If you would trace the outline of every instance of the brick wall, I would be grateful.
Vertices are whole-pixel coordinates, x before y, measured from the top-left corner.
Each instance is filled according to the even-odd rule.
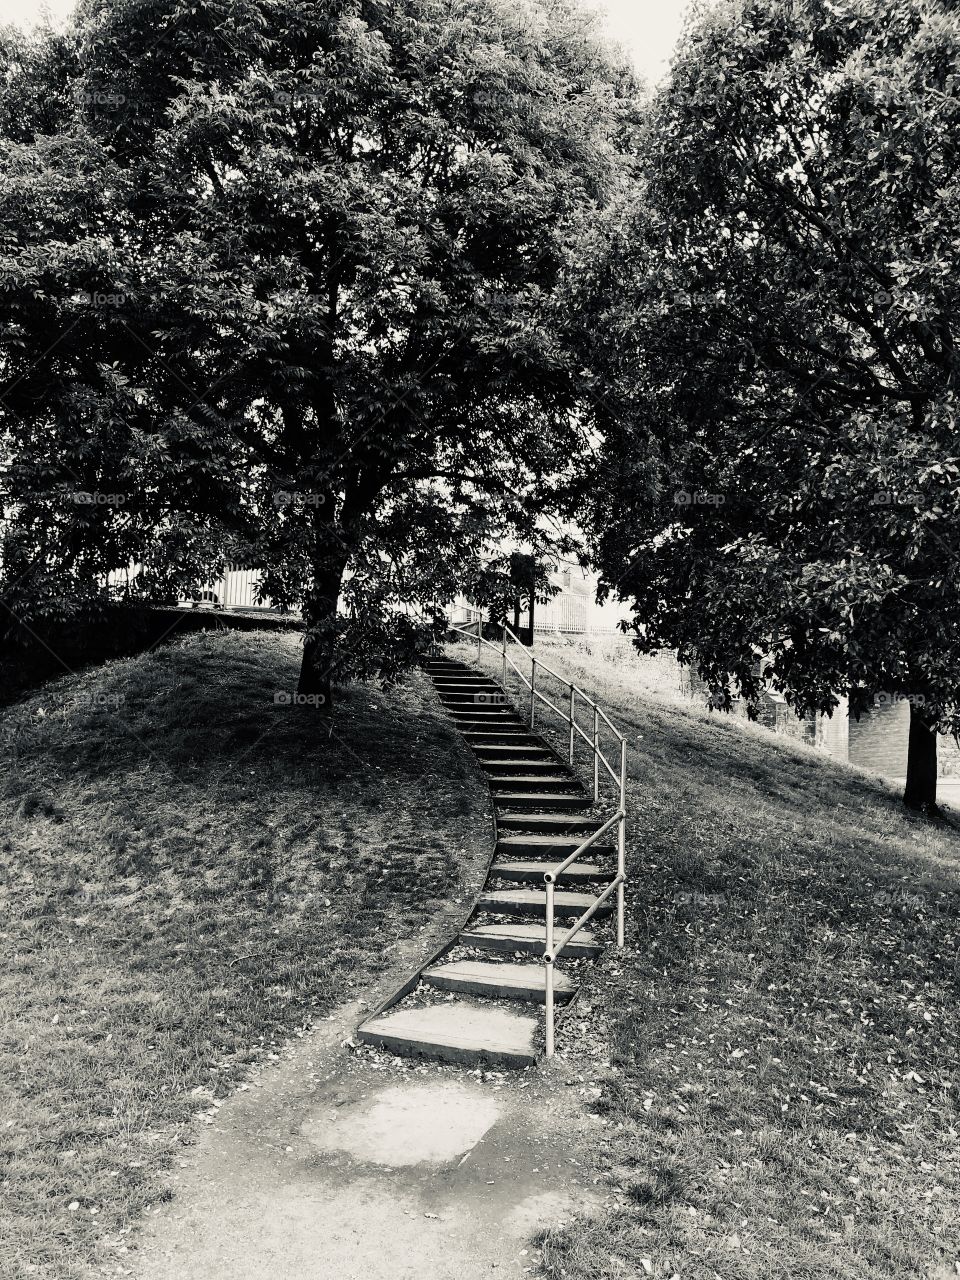
[[[758,714],[758,722],[774,731],[804,742],[813,746],[816,739],[816,717],[812,714],[800,718],[781,695],[767,694],[762,696]]]
[[[859,720],[849,719],[849,763],[888,777],[904,777],[906,773],[910,712],[909,702],[903,700],[882,706],[862,714]]]
[[[832,758],[841,761],[849,761],[849,751],[850,723],[847,698],[842,697],[832,716],[819,715],[816,719],[815,745]]]

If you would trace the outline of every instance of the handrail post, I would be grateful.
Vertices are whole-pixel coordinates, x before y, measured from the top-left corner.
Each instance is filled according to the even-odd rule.
[[[575,704],[576,688],[571,682],[570,689],[569,730],[569,763],[572,769],[574,762],[575,734]]]
[[[506,625],[502,625],[502,684],[504,691],[506,695],[507,679],[507,636]]]
[[[535,700],[536,696],[535,692],[537,660],[532,658],[530,689],[530,713],[529,720],[531,730],[534,726],[535,722]]]
[[[593,796],[595,804],[599,802],[599,708],[594,705],[593,726]]]
[[[477,620],[478,634],[477,640],[478,638],[477,662],[479,667],[481,660],[482,638],[482,611],[478,616]]]
[[[621,815],[618,825],[618,876],[625,877],[626,871],[626,792],[627,770],[627,746],[625,738],[621,743],[620,776],[620,795],[619,804]],[[624,879],[621,880],[617,890],[617,948],[623,948],[625,940],[625,888]]]
[[[546,876],[546,942],[544,954],[545,978],[545,1049],[547,1058],[552,1058],[554,1054],[555,1029],[554,1024],[554,958],[553,954],[554,938],[554,884],[552,878]]]

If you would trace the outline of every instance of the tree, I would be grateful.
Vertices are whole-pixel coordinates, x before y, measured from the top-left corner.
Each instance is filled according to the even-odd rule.
[[[192,574],[216,546],[266,568],[264,590],[279,603],[302,605],[308,626],[300,692],[326,698],[331,675],[390,669],[399,649],[371,641],[405,630],[395,606],[451,597],[451,557],[509,532],[532,537],[577,472],[579,383],[559,300],[583,228],[621,180],[619,153],[636,114],[636,85],[595,41],[587,19],[570,0],[508,4],[495,0],[274,0],[86,0],[78,14],[73,116],[53,134],[33,133],[7,164],[40,167],[28,218],[11,196],[2,211],[13,244],[4,265],[14,317],[0,348],[12,388],[2,402],[14,420],[20,508],[43,507],[88,448],[111,455],[96,482],[116,479],[127,499],[82,546],[97,545],[98,561],[139,558],[146,589],[160,574]],[[49,269],[36,288],[30,250],[53,229],[39,207],[39,191],[78,164],[63,149],[81,150],[103,198],[87,215],[98,251]],[[79,442],[63,429],[63,405],[80,387],[100,417],[77,411]],[[82,307],[93,335],[76,345],[65,331]],[[108,299],[90,314],[89,297]]]
[[[606,435],[592,522],[606,585],[631,600],[640,644],[675,646],[727,700],[737,691],[754,701],[767,680],[800,711],[831,712],[845,693],[857,715],[881,692],[912,702],[906,803],[932,809],[936,794],[936,731],[960,730],[960,452],[957,429],[960,208],[960,28],[948,0],[890,6],[880,0],[857,0],[839,7],[820,0],[725,0],[692,22],[643,133],[641,182],[628,208],[609,219],[581,298],[606,316],[598,331],[613,336],[588,354],[604,390],[596,416]]]

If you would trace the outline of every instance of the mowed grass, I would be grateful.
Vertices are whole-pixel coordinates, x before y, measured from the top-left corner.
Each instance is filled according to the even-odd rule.
[[[118,1275],[124,1242],[140,1214],[164,1199],[164,1172],[198,1131],[192,1117],[226,1095],[253,1063],[268,1060],[287,1037],[339,1002],[363,994],[440,902],[456,896],[489,849],[486,787],[420,674],[388,692],[360,685],[341,691],[331,733],[315,711],[275,705],[273,696],[296,688],[299,641],[266,633],[195,636],[175,646],[57,682],[0,714],[0,1275],[68,1278],[89,1262]]]
[[[960,839],[955,828],[909,816],[885,786],[765,731],[656,695],[650,667],[606,646],[593,652],[541,644],[540,655],[601,700],[630,738],[628,948],[594,967],[558,1038],[570,1067],[600,1087],[591,1156],[614,1202],[608,1211],[546,1233],[545,1256],[549,1280],[610,1280],[675,1276],[685,1280],[901,1280],[960,1276],[960,1010],[958,974]]]

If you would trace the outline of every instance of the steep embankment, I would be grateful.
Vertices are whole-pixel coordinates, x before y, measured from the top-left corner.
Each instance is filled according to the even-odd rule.
[[[82,1258],[122,1261],[123,1229],[164,1196],[162,1174],[190,1131],[184,1122],[225,1095],[251,1062],[265,1058],[282,1039],[346,997],[362,993],[441,903],[468,893],[489,852],[488,797],[468,751],[437,707],[420,674],[390,692],[359,686],[343,691],[331,732],[313,712],[274,702],[295,687],[300,646],[292,636],[229,634],[201,637],[50,685],[0,718],[0,1274],[69,1276]]]
[[[956,1276],[960,1271],[956,1224],[960,1214],[958,930],[960,843],[956,829],[910,817],[883,785],[758,729],[682,706],[639,687],[640,666],[553,646],[541,654],[603,703],[630,737],[630,872],[628,949],[595,968],[559,1038],[563,1052],[601,1086],[597,1106],[604,1120],[592,1154],[598,1171],[619,1191],[620,1211],[552,1233],[546,1240],[549,1276],[571,1280],[619,1280],[647,1275],[695,1280],[745,1280]]]

